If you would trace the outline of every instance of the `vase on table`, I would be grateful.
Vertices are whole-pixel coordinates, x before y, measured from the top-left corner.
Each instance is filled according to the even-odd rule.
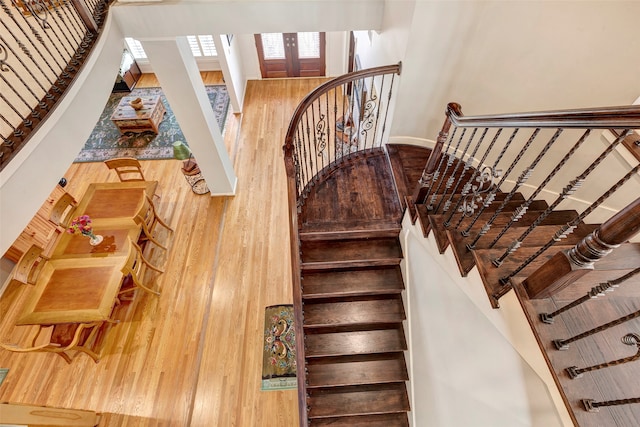
[[[88,231],[82,231],[82,235],[86,236],[90,238],[89,243],[93,246],[95,246],[99,244],[103,241],[103,236],[101,235],[95,235],[92,230]]]

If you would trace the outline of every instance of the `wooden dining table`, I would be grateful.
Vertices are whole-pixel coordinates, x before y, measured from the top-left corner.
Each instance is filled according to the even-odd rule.
[[[102,235],[103,241],[93,247],[86,236],[66,233],[61,234],[54,247],[51,257],[44,265],[16,323],[18,325],[43,325],[103,321],[108,321],[116,301],[123,278],[122,270],[128,255],[128,240],[137,241],[142,228],[134,219],[143,205],[146,196],[153,197],[157,185],[157,181],[141,181],[137,182],[95,183],[90,185],[78,204],[73,216],[90,215],[94,233]]]

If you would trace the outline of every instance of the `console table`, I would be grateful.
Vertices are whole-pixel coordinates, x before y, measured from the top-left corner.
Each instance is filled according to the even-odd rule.
[[[143,108],[139,110],[135,110],[129,103],[139,97],[133,96],[126,96],[122,98],[111,116],[111,120],[119,130],[122,135],[128,132],[139,133],[147,131],[158,133],[158,127],[165,113],[165,108],[160,96],[140,96],[143,102]]]

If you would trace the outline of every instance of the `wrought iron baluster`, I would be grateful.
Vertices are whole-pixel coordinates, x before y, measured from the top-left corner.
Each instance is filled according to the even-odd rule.
[[[444,191],[442,193],[437,207],[435,208],[434,213],[437,213],[446,197],[446,195],[454,184],[456,174],[462,163],[462,160],[466,155],[472,141],[474,139],[477,132],[478,128],[474,128],[472,135],[468,138],[462,154],[459,161],[456,162],[455,166],[446,182]],[[458,179],[458,184],[462,179],[462,173]],[[449,197],[453,197],[453,191]],[[457,148],[455,151],[457,152]],[[455,155],[454,158],[455,161]]]
[[[488,131],[488,128],[485,128],[474,148],[472,152],[464,163],[464,167],[455,184],[448,199],[445,203],[443,209],[442,213],[448,212],[451,206],[453,198],[455,195],[466,174],[471,167],[476,154],[486,135]]]
[[[566,369],[566,371],[571,379],[580,378],[584,373],[615,366],[631,362],[640,359],[640,335],[633,333],[628,333],[621,340],[624,344],[637,347],[637,351],[635,355],[624,358],[595,365],[583,368],[577,368],[576,366],[572,366]]]
[[[558,129],[537,156],[526,169],[525,168],[510,191],[505,197],[500,205],[494,212],[491,218],[486,223],[478,233],[474,240],[470,244],[466,244],[468,249],[473,249],[481,237],[487,233],[496,219],[504,209],[508,203],[519,189],[528,179],[539,162],[555,142],[562,132],[562,129]],[[525,214],[527,209],[523,204],[517,208],[512,217],[516,222]],[[532,138],[535,138],[539,129],[537,129]]]
[[[503,287],[507,287],[509,280],[517,274],[541,254],[562,238],[573,231],[577,225],[581,222],[620,187],[640,170],[640,164],[638,164],[601,196],[590,206],[573,220],[558,230],[553,238],[543,246],[534,254],[529,257],[508,275],[501,278],[499,280]],[[503,295],[501,290],[499,294]]]
[[[375,86],[375,78],[372,78],[371,87],[369,93],[371,93],[371,100],[373,103],[372,107],[375,112],[374,128],[372,142],[372,148],[382,146],[382,138],[378,138],[378,131],[381,109],[382,94],[384,93],[385,85],[385,76],[383,76],[379,79],[380,81],[380,94],[376,93]]]
[[[445,154],[441,157],[441,164],[444,164],[444,171],[442,171],[438,184],[431,196],[429,204],[427,205],[427,209],[435,213],[434,206],[433,206],[438,197],[441,188],[443,183],[447,181],[447,173],[449,169],[453,164],[456,159],[456,154],[463,139],[466,133],[467,128],[464,128],[462,132],[458,141],[452,151],[445,151]],[[442,163],[446,157],[447,158],[446,163]],[[439,167],[438,171],[441,169]]]
[[[493,260],[494,265],[499,266],[511,254],[515,252],[519,248],[521,243],[542,221],[548,217],[550,213],[554,211],[556,207],[581,186],[583,182],[598,165],[619,145],[630,131],[619,137],[605,149],[597,159],[591,164],[579,175],[566,186],[563,189],[556,199],[535,221],[505,250],[501,256]],[[569,233],[574,229],[566,229],[558,233],[555,241],[566,237],[565,231]]]
[[[503,129],[499,128],[484,153],[482,158],[479,162],[472,175],[465,185],[464,185],[458,200],[448,217],[444,222],[444,226],[448,228],[452,219],[456,212],[462,212],[462,218],[464,218],[464,209],[459,209],[464,199],[473,188],[473,184],[472,184],[480,172],[485,161],[499,137]],[[467,160],[467,163],[470,167],[473,159],[473,157]]]
[[[611,292],[622,283],[632,277],[640,273],[640,267],[614,280],[600,283],[592,288],[587,294],[582,297],[577,299],[563,307],[551,313],[540,313],[540,319],[541,321],[548,324],[553,324],[555,316],[556,316],[589,300],[597,298],[599,296],[604,296],[606,292]]]
[[[473,195],[467,196],[460,207],[462,214],[454,228],[457,230],[465,218],[474,215],[476,206],[475,201],[482,201],[483,209],[489,206],[494,200],[496,191],[500,187],[493,185],[493,180],[497,178],[501,175],[502,171],[497,168],[499,163],[518,132],[520,128],[515,128],[508,140],[503,147],[497,158],[494,162],[492,167],[484,167],[482,172],[478,180],[479,184],[474,191]],[[483,200],[481,193],[487,193]],[[465,234],[469,234],[462,231],[461,234],[466,237]],[[471,205],[468,205],[467,201],[471,201]],[[488,184],[486,188],[483,185]],[[478,220],[476,218],[473,223]]]
[[[429,186],[426,193],[421,201],[418,201],[418,203],[425,203],[429,197],[434,187],[441,177],[441,171],[444,161],[446,154],[449,150],[458,128],[454,126],[454,129],[447,141],[447,145],[441,154],[439,158],[437,167],[434,172],[432,176],[425,180],[425,176],[424,172],[419,181],[419,185],[424,185],[428,184]]]
[[[493,248],[495,245],[511,226],[516,221],[525,213],[532,202],[535,201],[539,193],[545,189],[547,185],[573,155],[590,134],[591,130],[587,129],[582,136],[571,149],[540,184],[527,200],[523,203],[521,212],[514,212],[513,216],[491,243],[488,248]]]
[[[492,196],[492,202],[495,194],[513,170],[522,157],[534,140],[540,130],[538,127],[534,131],[514,160],[507,169],[498,184],[493,188],[491,192]],[[471,229],[479,219],[479,218],[484,211],[490,204],[484,203],[477,213],[475,217],[465,230],[460,233],[467,238]],[[482,228],[487,230],[483,234],[490,228],[490,224],[484,224],[486,225]]]
[[[601,332],[605,330],[619,325],[626,322],[634,319],[640,317],[640,311],[635,312],[627,315],[592,329],[567,339],[562,340],[560,339],[552,340],[557,350],[566,350],[569,348],[569,344],[576,341]]]
[[[583,405],[588,412],[599,412],[599,407],[614,406],[623,405],[636,403],[640,403],[640,397],[632,398],[615,400],[600,402],[596,402],[592,399],[583,399],[582,401]]]

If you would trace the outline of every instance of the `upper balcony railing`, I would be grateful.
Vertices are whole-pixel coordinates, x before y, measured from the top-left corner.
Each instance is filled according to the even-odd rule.
[[[0,139],[0,170],[4,168],[15,155],[26,143],[31,135],[46,118],[70,86],[90,52],[105,19],[110,0],[0,0]]]

